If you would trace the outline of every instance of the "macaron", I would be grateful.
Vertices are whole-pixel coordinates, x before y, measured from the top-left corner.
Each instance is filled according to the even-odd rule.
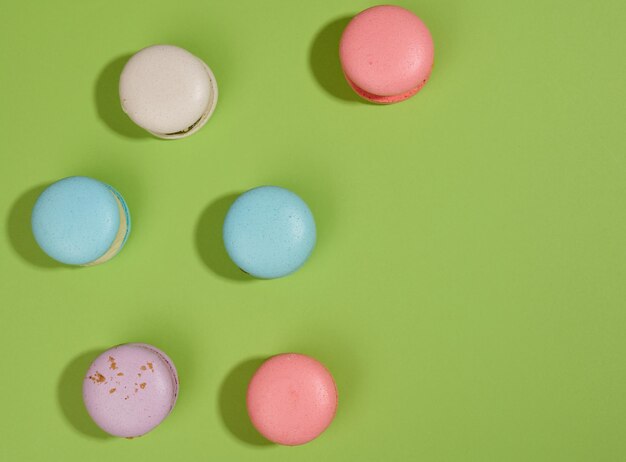
[[[251,379],[247,393],[247,408],[252,424],[266,439],[278,444],[292,446],[308,443],[323,433],[333,420],[336,412],[338,400],[336,386],[331,374],[320,362],[306,355],[291,353],[274,356],[263,363]]]
[[[344,74],[348,83],[359,96],[374,103],[389,104],[405,100],[416,94],[425,84],[430,76],[434,57],[434,49],[432,37],[426,25],[412,12],[399,6],[381,5],[364,10],[353,18],[346,27],[341,37],[339,49],[340,59]]]
[[[190,136],[204,126],[214,112],[218,98],[218,90],[216,80],[210,68],[199,58],[182,48],[171,45],[155,45],[143,49],[132,56],[126,64],[120,76],[119,91],[122,108],[133,122],[157,137],[165,139],[175,139]]]
[[[32,230],[36,241],[45,253],[59,262],[71,265],[91,266],[103,263],[117,255],[127,241],[131,226],[129,210],[121,194],[110,185],[89,177],[76,176],[60,180],[47,187],[38,198],[33,209],[31,218]]]
[[[316,242],[316,227],[312,212],[304,201],[294,193],[284,188],[275,186],[263,186],[249,190],[238,197],[227,212],[223,228],[223,238],[226,250],[233,262],[246,273],[258,278],[269,279],[282,277],[292,273],[302,266],[311,254]]]
[[[96,358],[87,371],[83,384],[83,398],[87,411],[93,420],[102,430],[111,435],[120,437],[131,438],[144,435],[156,427],[170,414],[176,402],[179,386],[177,371],[171,359],[162,351],[151,345],[139,343],[128,343],[111,348]]]

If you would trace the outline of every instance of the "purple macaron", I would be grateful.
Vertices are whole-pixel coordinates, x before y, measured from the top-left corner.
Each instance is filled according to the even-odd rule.
[[[83,385],[83,399],[89,415],[102,430],[114,436],[129,438],[144,435],[156,427],[167,417],[174,407],[178,393],[178,376],[174,364],[168,356],[156,347],[140,343],[130,343],[113,347],[97,357],[88,370]]]

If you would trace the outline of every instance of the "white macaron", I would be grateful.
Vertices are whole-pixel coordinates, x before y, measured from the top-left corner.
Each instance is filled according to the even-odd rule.
[[[167,139],[174,139],[188,136],[199,130],[211,116],[217,103],[218,91],[216,80],[210,68],[200,59],[182,48],[170,45],[155,45],[143,49],[132,56],[126,64],[120,76],[119,92],[122,108],[135,123],[157,137]]]

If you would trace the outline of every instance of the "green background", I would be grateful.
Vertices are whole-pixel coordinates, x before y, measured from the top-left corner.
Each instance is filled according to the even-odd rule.
[[[2,383],[0,398],[0,460],[129,461],[147,460],[320,461],[618,461],[626,458],[626,287],[626,139],[625,135],[626,9],[622,0],[592,2],[557,0],[508,1],[432,0],[398,2],[423,18],[434,36],[436,64],[430,81],[416,98],[385,108],[357,101],[343,80],[335,54],[339,36],[349,17],[372,4],[364,1],[95,1],[6,2],[0,15],[1,105],[0,211],[5,222],[0,244]],[[183,140],[166,142],[145,135],[120,112],[116,91],[118,74],[130,53],[154,43],[171,43],[187,48],[213,67],[221,93],[214,118],[197,134]],[[180,371],[181,395],[173,414],[150,435],[130,441],[105,437],[89,420],[81,403],[82,374],[99,350],[131,340],[152,343],[169,353]],[[134,227],[123,253],[105,265],[80,269],[57,266],[36,248],[29,230],[30,209],[43,186],[68,175],[90,175],[113,185],[127,198]],[[219,236],[225,211],[237,193],[265,183],[292,188],[311,205],[318,225],[318,245],[309,262],[295,275],[276,281],[249,281],[227,260]],[[327,432],[312,444],[291,448],[265,444],[247,422],[244,405],[245,384],[261,359],[287,350],[309,354],[324,362],[336,377],[340,398],[337,417]]]

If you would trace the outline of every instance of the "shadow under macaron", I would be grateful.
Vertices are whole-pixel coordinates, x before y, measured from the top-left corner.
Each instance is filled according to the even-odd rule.
[[[275,444],[265,438],[255,429],[250,420],[247,410],[246,398],[248,385],[254,374],[267,358],[255,357],[241,362],[230,371],[222,382],[219,393],[219,407],[220,415],[224,424],[231,434],[241,441],[251,446],[266,447],[275,446]]]
[[[372,104],[357,95],[349,85],[344,76],[339,57],[339,45],[341,37],[346,26],[351,21],[352,17],[347,16],[338,18],[328,23],[316,34],[310,48],[309,57],[309,65],[313,75],[318,83],[327,93],[336,98],[344,101],[357,103]]]
[[[35,240],[32,230],[31,221],[32,210],[38,198],[41,194],[49,185],[45,184],[30,189],[19,196],[10,209],[6,224],[8,237],[12,247],[21,258],[30,264],[37,267],[46,269],[71,268],[70,266],[64,265],[51,258],[43,252]]]
[[[153,138],[150,134],[135,124],[124,112],[121,106],[119,94],[119,81],[121,73],[127,61],[131,58],[132,54],[125,54],[114,59],[107,64],[100,72],[95,83],[94,90],[94,99],[97,112],[99,117],[109,129],[124,137],[134,139],[140,139]]]
[[[253,281],[256,279],[236,266],[227,253],[224,244],[222,231],[225,218],[228,211],[233,202],[239,197],[240,193],[234,193],[222,196],[210,203],[202,212],[197,223],[195,239],[197,251],[203,263],[215,274],[225,279],[240,282],[248,282]]]
[[[73,427],[75,431],[91,438],[103,440],[114,439],[114,437],[101,430],[93,421],[87,412],[82,397],[82,391],[85,375],[94,359],[98,357],[105,348],[97,350],[91,350],[81,354],[72,359],[63,370],[58,380],[57,393],[58,403],[67,422]]]

